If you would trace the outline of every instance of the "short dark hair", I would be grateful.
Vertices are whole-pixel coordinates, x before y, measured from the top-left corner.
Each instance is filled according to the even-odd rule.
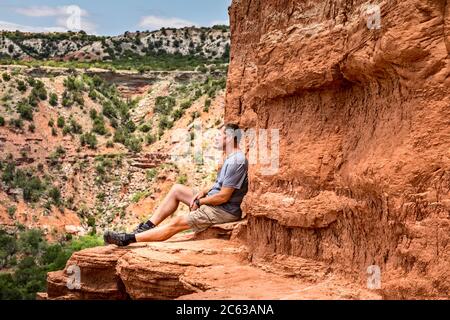
[[[225,132],[232,131],[232,132],[234,136],[234,142],[237,146],[240,142],[242,137],[242,132],[239,126],[240,125],[238,125],[234,123],[226,123],[224,126]]]

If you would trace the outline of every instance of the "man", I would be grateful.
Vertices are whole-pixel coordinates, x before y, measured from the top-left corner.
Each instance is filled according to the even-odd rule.
[[[213,225],[236,221],[240,219],[242,212],[240,206],[248,190],[248,163],[244,153],[240,150],[239,145],[242,135],[238,126],[234,124],[226,124],[222,130],[218,145],[223,150],[225,159],[213,187],[197,193],[188,187],[180,184],[174,185],[150,219],[145,223],[140,224],[133,233],[119,233],[108,231],[104,233],[104,241],[108,244],[115,244],[119,246],[125,246],[137,242],[150,242],[167,240],[177,233],[190,229],[199,232],[205,230]],[[190,206],[190,213],[172,218],[167,224],[157,227],[157,226],[176,211],[180,202]]]

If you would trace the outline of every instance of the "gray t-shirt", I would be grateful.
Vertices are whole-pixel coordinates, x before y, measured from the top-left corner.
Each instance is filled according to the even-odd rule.
[[[215,183],[212,189],[208,192],[208,197],[218,193],[222,187],[229,187],[235,189],[230,199],[227,203],[217,206],[218,207],[229,213],[240,217],[242,213],[240,206],[248,190],[248,162],[243,151],[238,151],[227,157],[218,175]]]

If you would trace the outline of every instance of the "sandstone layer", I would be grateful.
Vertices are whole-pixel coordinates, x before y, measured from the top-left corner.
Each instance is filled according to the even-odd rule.
[[[324,263],[279,255],[265,260],[259,260],[252,264],[247,263],[249,252],[241,242],[215,238],[219,234],[226,230],[216,233],[203,234],[203,240],[187,235],[182,236],[167,242],[140,245],[136,244],[126,248],[118,248],[114,246],[102,247],[84,250],[74,254],[63,271],[48,273],[48,293],[38,294],[40,299],[76,300],[83,299],[114,299],[118,300],[131,299],[147,300],[176,299],[186,300],[197,299],[381,299],[379,293],[365,289],[348,279],[332,274]],[[79,282],[74,282],[74,266],[80,267]]]

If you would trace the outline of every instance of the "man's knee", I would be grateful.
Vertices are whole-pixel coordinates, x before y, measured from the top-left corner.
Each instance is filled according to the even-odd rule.
[[[189,229],[190,227],[187,220],[186,216],[182,215],[183,216],[178,216],[173,218],[170,222],[170,226],[176,229],[185,230]]]
[[[170,192],[177,195],[178,194],[179,194],[181,190],[182,190],[184,186],[181,184],[174,184],[171,188]]]

